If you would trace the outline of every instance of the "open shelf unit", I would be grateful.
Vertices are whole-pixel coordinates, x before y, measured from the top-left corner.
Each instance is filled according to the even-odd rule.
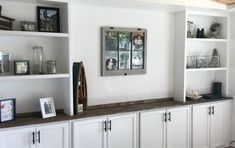
[[[1,91],[0,94],[1,98],[16,98],[16,109],[17,113],[40,111],[39,98],[49,97],[53,97],[56,109],[63,109],[68,115],[73,115],[73,101],[71,90],[71,71],[70,64],[71,66],[70,50],[69,46],[70,42],[69,27],[69,0],[2,0],[0,4],[2,7],[2,13],[6,16],[14,18],[13,26],[13,30],[0,30],[0,41],[1,47],[0,51],[2,51],[10,54],[10,73],[6,75],[0,75],[0,87]],[[37,6],[54,7],[59,8],[60,12],[60,33],[38,32],[21,31],[20,25],[20,21],[30,21],[37,22]],[[33,46],[39,46],[43,47],[45,65],[44,63],[44,72],[46,72],[46,60],[55,60],[57,67],[57,74],[53,74],[33,75],[32,68],[33,70],[32,62],[33,50]],[[30,71],[31,75],[14,75],[13,60],[29,60],[30,64]]]
[[[176,12],[176,21],[175,44],[174,67],[174,82],[173,95],[175,99],[182,102],[186,102],[187,93],[191,92],[191,90],[199,90],[200,94],[209,94],[212,90],[212,86],[213,82],[222,82],[222,93],[224,97],[228,95],[228,47],[228,16],[227,12],[214,13],[209,11],[190,11],[188,10],[180,12]],[[189,21],[193,22],[197,28],[204,28],[206,36],[209,32],[210,24],[216,23],[220,23],[222,27],[221,30],[221,39],[205,38],[187,38],[187,22]],[[219,58],[220,63],[219,67],[215,67],[213,68],[209,67],[195,68],[187,68],[187,56],[212,56],[212,53],[215,48],[217,49],[220,59]]]

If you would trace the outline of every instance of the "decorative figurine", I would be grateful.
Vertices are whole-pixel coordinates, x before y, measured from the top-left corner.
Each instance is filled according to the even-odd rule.
[[[198,29],[197,28],[197,33],[196,38],[205,38],[204,28],[200,29],[202,30]]]
[[[215,24],[212,24],[210,28],[210,32],[208,36],[208,38],[222,39],[220,38],[222,38],[220,32],[221,34],[221,27],[222,29],[221,24],[217,23],[213,23]]]
[[[0,4],[0,29],[5,30],[12,30],[13,25],[13,21],[15,21],[15,19],[8,17],[2,15],[2,7]]]
[[[219,67],[220,65],[219,55],[216,48],[214,48],[212,55],[212,57],[209,63],[209,67]]]

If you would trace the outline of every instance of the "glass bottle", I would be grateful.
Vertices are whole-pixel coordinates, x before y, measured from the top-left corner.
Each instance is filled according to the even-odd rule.
[[[43,74],[43,61],[44,57],[43,52],[43,48],[39,46],[34,46],[33,49],[33,73],[36,74]]]

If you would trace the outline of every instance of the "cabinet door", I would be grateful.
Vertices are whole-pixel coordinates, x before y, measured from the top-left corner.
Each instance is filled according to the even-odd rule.
[[[181,108],[168,109],[167,112],[168,116],[167,127],[167,143],[166,147],[169,148],[190,148],[190,140],[189,142],[190,136],[189,137],[190,131],[190,107],[183,107]]]
[[[154,111],[152,111],[140,113],[140,148],[164,148],[165,146],[165,129],[166,123],[164,120],[164,115],[166,112],[165,108],[164,110]]]
[[[193,148],[209,148],[209,137],[210,119],[209,110],[210,104],[206,104],[202,105],[199,105],[193,106],[193,111],[192,109],[193,114],[192,123],[192,144]]]
[[[33,132],[35,132],[35,128],[21,128],[19,129],[11,129],[6,131],[2,131],[0,135],[1,140],[0,140],[2,143],[0,144],[1,148],[35,148],[36,143],[37,142],[33,143]]]
[[[128,114],[126,115],[122,115],[109,117],[108,120],[109,122],[112,121],[109,124],[108,139],[108,148],[136,148],[136,114]]]
[[[96,119],[90,119],[82,121],[74,121],[73,124],[72,130],[73,144],[73,148],[106,148],[106,133],[104,130],[104,123],[106,120],[106,118],[100,118]]]
[[[225,116],[225,104],[224,102],[221,102],[217,103],[211,104],[211,107],[215,107],[214,108],[213,114],[211,114],[211,121],[210,138],[210,147],[213,148],[221,147],[221,146],[225,145],[225,136],[224,132],[225,130],[224,126]]]
[[[225,124],[224,128],[225,126],[225,143],[226,145],[230,143],[231,140],[232,142],[232,131],[231,133],[232,129],[232,112],[233,104],[233,100],[227,100],[229,101],[225,101]]]
[[[37,137],[37,148],[68,148],[68,123],[66,122],[62,123],[59,123],[47,125],[39,126],[36,128],[37,134],[36,139]]]

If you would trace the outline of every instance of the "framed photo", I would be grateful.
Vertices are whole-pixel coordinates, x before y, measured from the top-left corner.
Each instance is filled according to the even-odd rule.
[[[22,61],[14,61],[14,75],[29,75],[30,73],[30,68],[29,61],[25,60],[20,60]]]
[[[56,114],[53,98],[51,97],[47,98],[42,98],[41,97],[40,102],[42,117],[44,118],[55,117],[56,115]]]
[[[142,28],[131,28],[109,27],[102,27],[101,30],[101,76],[116,76],[125,75],[123,76],[129,75],[146,74],[147,68],[147,34],[147,30]]]
[[[10,121],[15,120],[16,110],[16,102],[15,98],[11,98],[13,99],[6,99],[0,100],[0,123]]]
[[[28,21],[23,21],[19,22],[21,23],[21,30],[24,31],[37,31],[37,26],[36,22]]]
[[[46,7],[38,6],[37,9],[37,19],[38,27],[38,31],[43,32],[60,32],[60,17],[59,8]]]

